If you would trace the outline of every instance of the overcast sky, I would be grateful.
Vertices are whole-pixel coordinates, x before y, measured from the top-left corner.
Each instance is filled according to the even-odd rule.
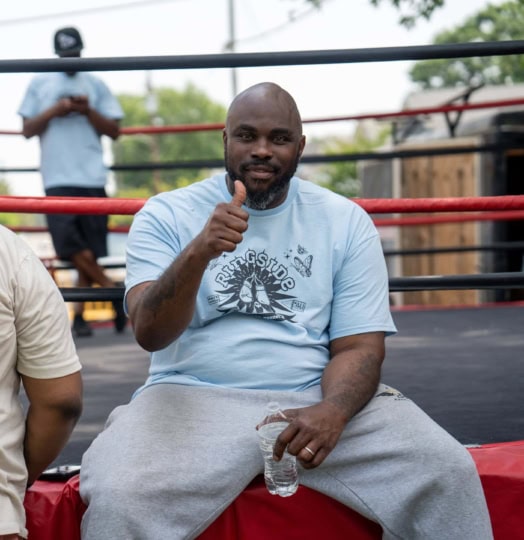
[[[75,25],[81,31],[85,45],[83,57],[114,57],[222,53],[230,38],[229,19],[229,0],[161,0],[146,2],[115,0],[85,0],[81,4],[63,0],[20,0],[16,2],[3,2],[0,17],[0,48],[2,59],[53,58],[52,38],[56,28]],[[418,23],[414,29],[408,30],[398,24],[399,13],[385,0],[380,8],[373,8],[367,0],[327,0],[321,10],[305,14],[308,8],[302,0],[234,0],[236,52],[249,52],[342,49],[420,45],[430,44],[437,33],[461,24],[465,19],[487,5],[487,0],[447,0],[445,7],[435,13],[431,21]],[[304,119],[400,110],[408,92],[413,90],[408,74],[412,61],[362,64],[241,68],[237,70],[237,89],[241,90],[257,82],[269,80],[279,83],[294,95]],[[190,81],[203,90],[213,99],[227,106],[232,96],[232,79],[230,69],[209,70],[162,70],[151,73],[153,85],[182,89]],[[19,130],[21,123],[16,111],[32,74],[0,74],[2,97],[0,104],[0,130]],[[1,135],[0,166],[38,166],[38,144],[36,140],[26,141],[22,137]],[[116,93],[143,93],[146,79],[144,71],[98,73]],[[14,195],[42,195],[39,175],[8,174],[8,178]],[[351,133],[354,125],[345,122],[306,126],[307,136]],[[107,6],[121,6],[113,10]]]

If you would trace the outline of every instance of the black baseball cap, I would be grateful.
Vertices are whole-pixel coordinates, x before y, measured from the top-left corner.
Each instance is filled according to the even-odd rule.
[[[56,54],[61,57],[76,56],[83,48],[83,42],[79,31],[73,27],[66,27],[56,31],[54,38],[54,46]]]

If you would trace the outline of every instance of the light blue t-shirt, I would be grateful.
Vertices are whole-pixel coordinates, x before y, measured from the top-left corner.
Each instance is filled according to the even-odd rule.
[[[390,335],[396,331],[389,309],[388,278],[379,236],[368,214],[358,205],[312,183],[293,177],[285,203],[275,208],[261,211],[249,209],[248,230],[234,252],[223,254],[209,263],[201,283],[194,316],[188,328],[173,344],[151,355],[150,375],[145,385],[170,382],[188,385],[212,385],[250,389],[273,389],[299,391],[318,384],[329,358],[329,342],[335,338],[373,331],[383,331]],[[186,245],[201,231],[217,203],[231,201],[223,173],[212,178],[151,198],[136,215],[128,237],[126,292],[139,283],[158,279]]]
[[[107,170],[103,162],[103,153],[100,137],[85,115],[74,112],[62,117],[54,117],[40,137],[41,153],[40,168],[45,189],[60,186],[96,188],[104,187],[107,179]],[[88,96],[89,106],[107,118],[120,119],[124,116],[119,103],[102,80],[88,73],[79,72],[72,76],[62,73],[47,73],[34,77],[29,85],[18,112],[23,118],[33,118],[56,103],[60,99],[64,97],[83,95]]]

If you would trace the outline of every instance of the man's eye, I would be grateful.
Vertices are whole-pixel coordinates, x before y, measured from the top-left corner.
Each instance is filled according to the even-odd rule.
[[[274,138],[274,142],[277,144],[284,144],[288,142],[289,142],[290,138],[288,136],[284,135],[279,135]]]
[[[244,141],[251,141],[253,138],[253,134],[249,133],[240,133],[239,135],[238,133],[238,138]]]

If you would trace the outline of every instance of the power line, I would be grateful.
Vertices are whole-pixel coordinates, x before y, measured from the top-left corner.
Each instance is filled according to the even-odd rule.
[[[131,8],[140,7],[148,5],[172,2],[182,0],[139,0],[137,1],[99,7],[87,8],[62,12],[38,15],[9,19],[0,20],[0,26],[9,26],[58,18],[79,15],[84,15]]]
[[[288,12],[288,20],[282,23],[264,31],[245,38],[237,39],[236,42],[238,44],[242,44],[251,41],[255,41],[285,29],[291,24],[296,22],[310,15],[315,12],[318,12],[318,8],[316,6],[312,6],[304,11],[297,13],[293,11]],[[330,0],[324,0],[324,3],[326,3]]]

